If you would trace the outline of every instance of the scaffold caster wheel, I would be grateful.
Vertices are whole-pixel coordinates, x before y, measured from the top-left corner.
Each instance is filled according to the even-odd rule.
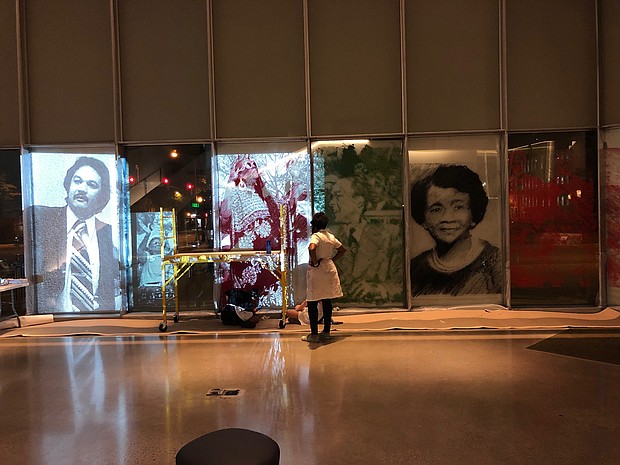
[[[167,324],[163,323],[160,323],[159,327],[159,331],[162,332],[166,332],[167,328]]]
[[[279,328],[281,329],[285,328],[286,324],[284,320],[281,319],[279,322]]]
[[[179,316],[178,315],[174,315],[173,319],[175,323],[178,323],[179,320]]]

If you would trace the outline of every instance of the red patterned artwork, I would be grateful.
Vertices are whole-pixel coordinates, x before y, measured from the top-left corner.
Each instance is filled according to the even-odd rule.
[[[620,183],[620,148],[609,148],[604,151],[603,155],[606,162],[606,208],[607,248],[607,273],[608,285],[612,287],[620,287]]]
[[[217,166],[220,198],[219,209],[219,232],[220,244],[223,250],[238,249],[265,251],[269,240],[273,251],[280,249],[280,205],[285,205],[287,214],[288,232],[287,240],[289,254],[294,254],[300,244],[308,239],[309,186],[309,158],[307,154],[270,153],[271,154],[243,154],[218,156]],[[281,304],[282,297],[279,282],[273,274],[265,270],[258,264],[233,264],[221,266],[220,282],[222,293],[231,288],[245,289],[258,288],[262,293],[258,306],[269,307],[276,307]]]
[[[598,291],[598,234],[597,195],[594,156],[588,154],[584,138],[575,137],[574,141],[550,138],[527,146],[509,150],[510,274],[513,298],[526,303],[528,299],[539,302],[549,298],[549,303],[584,304],[593,303]]]

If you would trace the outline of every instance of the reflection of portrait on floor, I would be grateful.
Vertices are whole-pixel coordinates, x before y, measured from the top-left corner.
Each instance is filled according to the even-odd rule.
[[[499,249],[485,240],[472,236],[472,231],[484,218],[488,203],[488,196],[478,175],[467,167],[460,165],[440,165],[436,170],[416,182],[411,189],[411,212],[413,219],[425,229],[435,241],[435,247],[418,255],[411,260],[411,279],[412,295],[448,294],[455,295],[480,294],[493,294],[501,292],[501,274]]]
[[[66,207],[52,207],[36,205],[26,215],[29,221],[34,220],[35,272],[41,280],[37,285],[37,298],[39,311],[70,312],[85,312],[101,310],[115,310],[115,297],[119,287],[119,268],[118,251],[113,242],[111,225],[100,220],[97,216],[109,202],[111,194],[110,174],[108,168],[101,160],[90,157],[80,157],[66,173],[64,180],[66,194]]]

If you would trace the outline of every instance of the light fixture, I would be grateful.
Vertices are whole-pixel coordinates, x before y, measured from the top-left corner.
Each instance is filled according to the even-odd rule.
[[[179,154],[178,153],[176,149],[173,149],[170,153],[170,157],[173,158],[177,158]]]

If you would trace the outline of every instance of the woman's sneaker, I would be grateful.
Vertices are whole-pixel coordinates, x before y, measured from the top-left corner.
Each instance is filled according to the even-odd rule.
[[[320,340],[320,338],[318,334],[311,334],[301,337],[302,341],[311,342],[319,342]]]
[[[331,340],[331,336],[330,333],[322,331],[319,335],[319,340],[322,341],[329,341]]]

